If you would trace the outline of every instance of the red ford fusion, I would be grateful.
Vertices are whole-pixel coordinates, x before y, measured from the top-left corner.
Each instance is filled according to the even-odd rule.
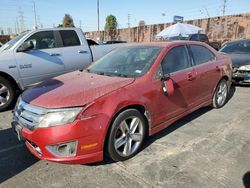
[[[231,84],[232,62],[226,55],[219,53],[204,43],[185,41],[168,42],[128,45],[113,51],[97,61],[84,71],[71,73],[51,79],[23,93],[19,98],[14,111],[14,118],[12,126],[19,139],[24,140],[28,149],[38,158],[56,162],[76,164],[90,163],[103,160],[104,155],[115,161],[119,161],[129,159],[138,153],[147,137],[156,133],[188,114],[202,107],[211,105],[215,108],[221,108],[226,102]]]

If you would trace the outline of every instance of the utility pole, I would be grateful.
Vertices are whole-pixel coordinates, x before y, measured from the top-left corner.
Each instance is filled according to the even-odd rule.
[[[82,29],[82,21],[80,19],[79,24],[79,28]]]
[[[210,15],[208,10],[206,6],[204,6],[204,8],[208,17],[209,19],[210,17]]]
[[[35,0],[33,0],[33,9],[34,13],[35,25],[35,29],[37,29],[37,20],[36,9]]]
[[[99,0],[97,0],[97,20],[98,24],[97,22],[98,26],[98,33],[100,30],[100,25],[99,12]]]
[[[130,22],[131,16],[132,15],[128,14],[128,28],[130,28]]]
[[[18,12],[19,16],[19,32],[22,33],[25,29],[24,23],[24,19],[23,10],[22,12],[21,7]]]
[[[223,0],[223,9],[222,10],[223,16],[225,16],[227,4],[227,0]]]
[[[16,34],[19,34],[20,30],[18,20],[16,17],[16,24],[15,22],[16,28]]]

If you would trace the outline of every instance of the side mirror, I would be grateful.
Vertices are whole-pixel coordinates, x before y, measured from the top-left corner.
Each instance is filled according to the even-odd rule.
[[[163,91],[166,96],[172,96],[174,93],[174,84],[172,79],[171,79],[169,74],[162,76],[162,79],[161,77]]]
[[[17,50],[17,52],[24,52],[28,51],[32,49],[34,49],[34,45],[32,41],[26,41],[28,42],[24,42]]]

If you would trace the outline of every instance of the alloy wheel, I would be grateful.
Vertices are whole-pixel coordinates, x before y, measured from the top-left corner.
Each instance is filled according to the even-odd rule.
[[[218,89],[216,98],[218,105],[222,106],[225,102],[227,98],[228,91],[227,90],[227,86],[226,82],[221,82]]]
[[[0,106],[4,106],[8,101],[10,97],[10,91],[9,90],[4,84],[0,83]]]
[[[116,131],[114,141],[114,147],[116,151],[120,156],[125,157],[129,156],[135,153],[142,142],[143,140],[143,130],[144,132],[143,125],[141,119],[135,116],[131,116],[122,121],[119,125]]]

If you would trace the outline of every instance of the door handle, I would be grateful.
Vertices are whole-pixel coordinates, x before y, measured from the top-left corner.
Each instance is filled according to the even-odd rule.
[[[192,74],[194,73],[188,73],[187,75],[187,79],[190,81],[192,81],[197,77]]]
[[[89,52],[84,50],[79,50],[78,53],[85,54],[87,54]]]
[[[219,66],[216,66],[215,70],[216,68],[216,71],[220,71],[221,70]]]
[[[60,54],[58,53],[51,53],[50,56],[60,56]]]

